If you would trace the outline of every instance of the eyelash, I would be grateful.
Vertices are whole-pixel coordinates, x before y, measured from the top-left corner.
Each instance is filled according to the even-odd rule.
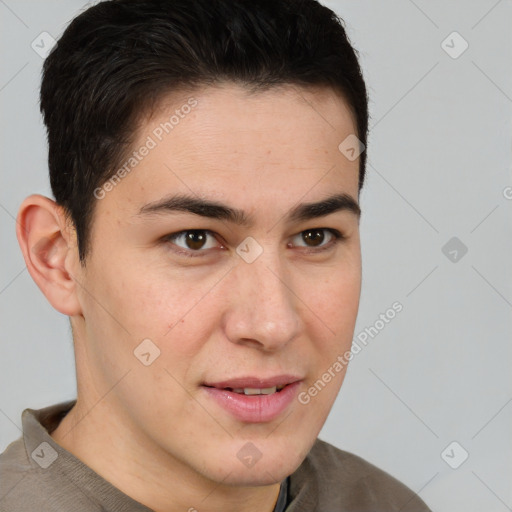
[[[302,231],[293,236],[295,237],[309,231],[327,231],[333,235],[333,239],[328,242],[328,243],[317,248],[314,247],[300,246],[304,253],[309,254],[319,253],[332,248],[340,242],[344,240],[345,236],[338,230],[331,228],[310,228]],[[188,230],[184,230],[164,236],[161,240],[164,242],[171,242],[181,236],[188,233],[195,232],[205,233],[211,235],[216,239],[214,231],[203,229],[190,229]],[[186,250],[176,245],[172,250],[176,253],[188,257],[203,257],[211,249],[201,250]]]

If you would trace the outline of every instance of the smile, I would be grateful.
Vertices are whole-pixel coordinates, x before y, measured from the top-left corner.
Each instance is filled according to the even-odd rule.
[[[242,422],[249,423],[259,423],[270,422],[280,417],[290,406],[298,392],[302,379],[295,376],[284,375],[274,377],[269,379],[247,378],[232,379],[231,381],[218,382],[213,384],[206,384],[202,386],[208,400],[232,417]]]
[[[233,389],[228,387],[227,390],[232,391],[239,394],[251,395],[269,395],[281,391],[286,385],[278,385],[280,386],[275,386],[267,388],[257,389],[259,388],[237,388]]]

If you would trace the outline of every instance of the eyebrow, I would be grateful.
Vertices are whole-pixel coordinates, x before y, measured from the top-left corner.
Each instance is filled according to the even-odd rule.
[[[176,195],[146,204],[140,208],[138,215],[143,216],[157,214],[166,214],[174,212],[185,212],[213,219],[226,221],[243,226],[251,226],[254,222],[252,217],[242,210],[234,208],[222,203],[187,195]],[[360,218],[361,210],[356,200],[350,194],[340,193],[317,202],[302,203],[292,208],[286,216],[287,220],[293,222],[304,221],[321,217],[340,211],[348,211]]]

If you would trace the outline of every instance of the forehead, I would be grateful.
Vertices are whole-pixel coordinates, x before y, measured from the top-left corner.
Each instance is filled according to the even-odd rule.
[[[234,206],[241,206],[248,197],[260,198],[259,204],[269,204],[270,197],[282,204],[285,196],[290,204],[309,193],[311,199],[338,191],[358,195],[358,160],[350,161],[338,149],[339,144],[350,135],[356,134],[355,122],[351,110],[342,97],[330,88],[304,88],[296,86],[275,87],[262,92],[250,92],[246,88],[233,84],[222,84],[221,86],[178,92],[163,98],[140,124],[135,140],[120,166],[125,168],[125,178],[116,186],[111,197],[124,195],[124,204],[138,209],[144,204],[170,193],[180,192],[229,201]]]
[[[286,136],[290,143],[299,142],[305,133],[312,144],[319,141],[314,136],[313,129],[319,136],[326,131],[336,132],[340,136],[345,133],[356,134],[356,122],[351,108],[343,96],[332,88],[315,86],[305,87],[288,84],[276,86],[260,91],[253,91],[243,86],[228,82],[210,87],[183,92],[177,91],[162,98],[146,117],[138,131],[139,138],[147,134],[151,128],[155,128],[157,137],[179,133],[187,130],[182,126],[180,130],[175,130],[184,119],[188,119],[186,125],[194,124],[194,131],[200,126],[203,133],[209,132],[209,136],[229,134],[237,138],[228,138],[238,145],[244,135],[263,138],[267,134],[269,139],[278,142],[275,136]],[[169,122],[173,125],[172,130],[159,130],[158,126]],[[241,132],[232,132],[236,127]]]

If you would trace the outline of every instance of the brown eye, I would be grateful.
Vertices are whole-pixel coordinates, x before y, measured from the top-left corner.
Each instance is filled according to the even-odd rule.
[[[321,250],[328,249],[335,246],[338,242],[343,240],[344,236],[337,230],[329,228],[314,228],[305,230],[299,233],[292,238],[291,246],[320,251]]]
[[[321,229],[316,229],[312,230],[302,231],[302,237],[305,243],[309,246],[315,247],[322,244],[325,238],[324,231]]]
[[[164,240],[171,243],[181,249],[190,253],[198,252],[199,253],[206,252],[207,249],[211,249],[223,246],[216,239],[212,232],[205,230],[186,230],[164,237]]]
[[[206,233],[201,231],[190,231],[185,233],[185,243],[189,249],[196,250],[202,249],[207,240]]]

